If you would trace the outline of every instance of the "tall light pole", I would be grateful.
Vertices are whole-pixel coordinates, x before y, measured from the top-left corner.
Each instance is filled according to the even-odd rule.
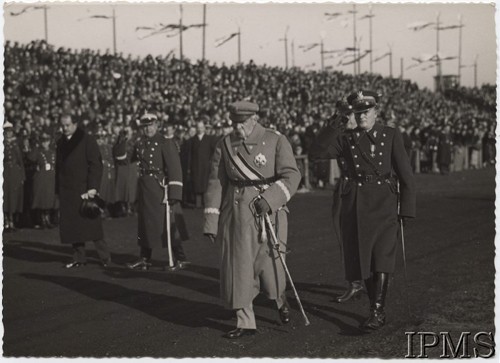
[[[48,17],[47,10],[48,8],[46,4],[43,9],[44,11],[44,26],[45,38],[45,42],[48,43]]]
[[[179,33],[180,51],[180,59],[182,62],[183,58],[183,6],[184,5],[180,4],[180,9],[179,28]]]
[[[390,78],[394,77],[393,76],[393,57],[392,46],[389,46],[389,64]]]
[[[436,54],[437,82],[437,91],[441,91],[441,63],[439,54],[440,48],[440,40],[439,36],[440,28],[440,12],[437,12],[436,27]]]
[[[353,17],[353,42],[354,60],[353,67],[354,65],[353,73],[355,77],[356,75],[356,67],[357,69],[356,60],[356,56],[357,58],[356,52],[357,54],[356,47],[356,42],[357,44],[356,37],[356,6],[357,5],[353,4],[353,11],[352,9]]]
[[[477,63],[478,55],[475,56],[474,65],[474,87],[477,88]]]
[[[404,67],[404,59],[402,58],[400,58],[400,77],[401,81],[403,79]]]
[[[237,35],[238,45],[238,63],[241,63],[241,30],[239,26]]]
[[[295,51],[294,40],[292,40],[291,46],[292,50],[291,48],[292,62],[292,67],[295,67]]]
[[[112,27],[113,25],[113,51],[116,56],[117,49],[116,48],[116,21],[115,8],[113,5]]]
[[[203,4],[203,19],[202,38],[202,59],[204,62],[205,58],[206,42],[206,9],[207,5],[205,4]]]
[[[372,56],[373,52],[372,41],[373,40],[372,23],[373,15],[372,10],[372,6],[370,3],[369,8],[369,42],[370,52],[369,57],[370,65],[370,73],[373,73],[373,61]]]
[[[326,31],[322,30],[320,33],[320,40],[321,38],[320,45],[320,51],[321,67],[322,72],[324,69],[324,39],[326,36]]]
[[[460,85],[461,81],[461,70],[462,66],[461,62],[462,44],[462,18],[461,14],[458,15],[459,27],[459,36],[458,55],[458,85]]]

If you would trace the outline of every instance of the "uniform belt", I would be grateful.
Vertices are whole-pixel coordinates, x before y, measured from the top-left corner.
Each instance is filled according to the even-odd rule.
[[[149,176],[162,177],[164,176],[164,172],[160,170],[142,169],[140,171],[140,176]]]
[[[272,177],[258,180],[234,180],[230,179],[231,184],[237,187],[245,187],[256,186],[260,186],[272,183],[273,183],[278,179],[277,175]]]
[[[357,176],[359,175],[353,176],[348,176],[345,178],[349,180],[349,179],[359,183],[372,183],[390,181],[392,177],[391,174],[380,175],[380,176],[376,175],[364,174],[366,175]]]

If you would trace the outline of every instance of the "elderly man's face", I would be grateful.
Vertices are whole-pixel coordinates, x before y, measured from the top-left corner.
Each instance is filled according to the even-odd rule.
[[[363,112],[357,113],[355,113],[356,122],[358,126],[359,127],[364,130],[370,130],[373,126],[375,122],[377,114],[376,108],[372,108],[368,110]]]
[[[155,121],[149,125],[143,126],[143,133],[147,138],[151,138],[152,137],[157,133],[158,127],[158,123],[159,122]]]
[[[61,118],[61,125],[63,133],[66,137],[71,137],[69,136],[73,135],[77,128],[77,123],[73,121],[70,117],[65,117]]]
[[[235,123],[233,126],[236,135],[240,138],[244,140],[247,139],[253,130],[256,123],[256,119],[252,116],[253,117],[250,117],[242,123]]]

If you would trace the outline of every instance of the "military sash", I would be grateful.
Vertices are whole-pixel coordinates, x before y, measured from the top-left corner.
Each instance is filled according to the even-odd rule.
[[[224,145],[227,153],[229,162],[235,167],[235,169],[242,178],[248,180],[261,180],[266,178],[262,174],[252,167],[252,166],[243,156],[240,152],[235,154],[232,149],[230,138],[231,137],[227,136],[224,141]]]

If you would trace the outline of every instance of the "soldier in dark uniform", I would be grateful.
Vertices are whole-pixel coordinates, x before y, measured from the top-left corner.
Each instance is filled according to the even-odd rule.
[[[151,265],[152,250],[167,247],[166,214],[165,206],[162,202],[169,203],[172,207],[182,200],[182,171],[178,152],[174,142],[162,136],[158,131],[159,123],[156,115],[148,113],[141,117],[140,123],[143,133],[143,137],[137,140],[132,161],[138,161],[140,172],[138,190],[138,243],[140,247],[140,258],[135,262],[126,264],[128,268],[147,270]],[[172,250],[175,261],[175,269],[183,268],[186,258],[182,247],[181,240],[172,235]],[[168,186],[168,200],[164,200],[164,189],[160,184],[166,182]],[[170,228],[174,229],[174,222],[172,217]]]
[[[115,214],[118,216],[123,216],[133,213],[134,207],[137,197],[137,180],[138,176],[137,163],[132,161],[132,159],[134,152],[134,141],[132,137],[132,132],[131,128],[125,128],[119,132],[116,142],[113,147],[113,154],[115,161],[115,169],[116,173],[115,178],[115,204],[116,210]]]
[[[235,310],[237,318],[237,327],[226,334],[226,338],[233,339],[255,334],[256,324],[253,309],[253,299],[262,291],[268,298],[276,301],[280,318],[283,323],[288,323],[290,319],[288,306],[285,293],[285,273],[276,250],[268,239],[267,243],[262,237],[264,216],[268,214],[275,225],[281,245],[280,250],[286,251],[288,209],[285,205],[295,193],[301,177],[297,167],[291,146],[284,135],[272,130],[265,128],[258,123],[258,105],[250,102],[243,101],[230,104],[231,119],[234,123],[234,132],[224,137],[217,144],[215,153],[211,161],[208,190],[205,195],[205,219],[203,231],[213,242],[217,241],[222,247],[220,275],[221,283],[221,296],[227,308]]]
[[[449,125],[445,125],[442,131],[439,135],[437,155],[437,160],[441,174],[446,175],[450,172],[450,165],[452,162],[453,144]]]
[[[352,249],[350,240],[342,237],[340,221],[341,221],[342,199],[342,191],[346,182],[345,176],[348,175],[347,165],[344,157],[340,156],[337,159],[340,172],[340,177],[334,188],[332,208],[333,229],[334,231],[333,238],[341,247],[343,261],[345,273],[345,277],[349,284],[348,288],[342,295],[335,297],[334,302],[343,303],[360,296],[363,290],[363,282],[359,277],[358,269],[357,265],[351,263],[356,259],[351,256]],[[351,130],[357,127],[356,121],[353,113],[351,103],[358,95],[353,94],[344,99],[340,100],[336,105],[336,112],[331,121],[330,127],[338,128],[340,133],[346,130]],[[329,153],[325,150],[322,155],[313,147],[313,151],[311,155],[315,158],[327,158]]]
[[[36,171],[34,175],[33,188],[33,200],[31,206],[33,210],[38,210],[42,228],[53,228],[50,217],[51,212],[57,208],[57,200],[55,192],[55,150],[51,142],[52,138],[47,134],[43,133],[40,138],[40,146],[32,148],[27,157],[36,164]]]
[[[415,217],[416,201],[415,183],[408,157],[404,148],[403,140],[399,130],[376,122],[377,113],[378,95],[374,92],[367,91],[358,93],[352,104],[357,124],[356,128],[342,133],[337,129],[327,126],[320,133],[310,152],[311,156],[327,154],[331,158],[344,157],[347,173],[344,177],[344,184],[342,188],[341,225],[342,238],[349,242],[350,249],[347,253],[353,260],[349,263],[357,272],[357,279],[363,279],[370,299],[370,316],[360,327],[367,331],[379,329],[385,325],[385,300],[388,288],[389,274],[394,272],[398,230],[398,218]],[[400,184],[400,207],[398,215],[398,201],[396,176]]]
[[[14,222],[14,214],[23,212],[23,197],[24,195],[23,184],[25,180],[25,172],[22,153],[17,141],[17,139],[14,135],[13,124],[7,121],[3,124],[4,134],[4,170],[3,174],[4,178],[3,188],[4,202],[3,206],[4,216],[4,231],[11,231],[15,229]]]

